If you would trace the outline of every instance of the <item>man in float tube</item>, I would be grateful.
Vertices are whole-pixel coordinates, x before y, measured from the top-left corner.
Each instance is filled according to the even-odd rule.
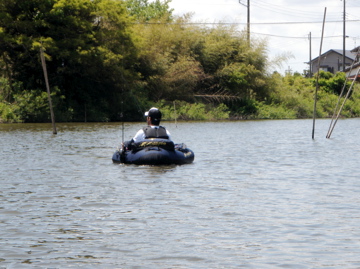
[[[145,127],[139,130],[131,140],[129,141],[124,142],[124,145],[123,145],[125,149],[131,149],[131,145],[132,143],[136,143],[144,140],[145,139],[166,139],[171,140],[171,137],[169,132],[165,127],[161,126],[160,125],[162,114],[160,110],[158,108],[152,107],[149,111],[145,112],[146,119],[148,126]]]

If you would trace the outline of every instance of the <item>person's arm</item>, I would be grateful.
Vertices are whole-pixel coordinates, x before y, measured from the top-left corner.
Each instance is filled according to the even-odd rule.
[[[131,146],[134,141],[132,140],[134,139],[132,139],[128,141],[124,141],[122,145],[122,148],[124,151],[132,149],[131,148]]]
[[[145,135],[143,129],[140,129],[135,135],[133,138],[133,140],[135,143],[141,141],[145,139]]]
[[[171,136],[170,132],[166,129],[166,132],[168,136],[168,139],[171,140]]]

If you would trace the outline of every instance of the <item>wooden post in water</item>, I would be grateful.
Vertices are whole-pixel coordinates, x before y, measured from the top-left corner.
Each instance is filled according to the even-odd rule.
[[[47,72],[45,59],[44,55],[43,50],[44,49],[40,48],[40,54],[42,66],[43,69],[46,86],[47,91],[48,95],[49,106],[51,115],[52,124],[53,130],[53,134],[57,134],[57,132],[55,122],[55,118],[53,110],[51,97],[49,84]]]
[[[359,68],[357,71],[357,72],[347,93],[339,110],[335,120],[333,124],[329,130],[327,135],[326,138],[330,138],[331,135],[341,113],[346,101],[349,97],[352,90],[354,84],[359,74],[360,70]]]
[[[319,87],[318,82],[320,70],[320,61],[322,49],[323,36],[324,32],[324,28],[326,13],[326,8],[325,6],[324,15],[322,28],[322,32],[321,39],[320,48],[318,62],[318,68],[316,82],[316,88],[314,98],[314,102],[313,119],[313,124],[312,135],[312,139],[314,139],[315,127],[316,108],[317,98],[317,92]]]
[[[338,100],[334,110],[332,118],[330,124],[328,132],[326,136],[326,138],[330,138],[331,133],[333,128],[334,121],[336,117],[337,111],[338,113],[338,108],[342,97],[343,97],[344,92],[346,88],[347,82],[348,80],[354,65],[356,61],[356,58],[355,58],[349,70],[349,74],[346,76],[345,81],[343,85],[342,89],[338,97]]]

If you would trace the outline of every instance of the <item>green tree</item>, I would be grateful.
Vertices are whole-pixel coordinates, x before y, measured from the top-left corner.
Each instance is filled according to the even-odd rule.
[[[130,15],[135,17],[137,21],[142,22],[146,22],[159,19],[161,20],[172,21],[172,15],[173,9],[170,9],[169,4],[172,0],[168,0],[160,1],[162,0],[157,0],[150,2],[150,4],[148,0],[126,0],[126,5],[129,11]]]
[[[166,22],[166,18],[162,21],[156,20],[156,23],[136,24],[134,32],[138,33],[137,46],[139,53],[139,71],[142,75],[142,92],[150,99],[156,102],[162,99],[194,101],[194,97],[200,97],[204,100],[221,101],[229,99],[246,99],[257,98],[264,99],[269,95],[268,78],[266,71],[267,60],[264,42],[254,42],[250,49],[245,35],[232,26],[217,25],[209,29],[189,23],[192,15],[186,15],[182,17],[175,17],[171,24]]]
[[[319,76],[318,82],[319,86],[323,88],[326,91],[330,93],[334,93],[338,95],[340,95],[340,94],[343,89],[345,82],[346,81],[346,87],[344,90],[345,94],[348,88],[349,89],[351,82],[346,80],[346,76],[344,72],[339,72],[335,74],[329,73],[331,72],[320,71]],[[315,75],[313,78],[313,84],[316,85],[317,76]]]
[[[24,1],[17,0],[6,0],[0,2],[0,53],[7,56],[12,72],[11,79],[22,82],[25,90],[44,89],[43,76],[39,56],[40,47],[45,48],[50,85],[60,89],[59,94],[65,96],[65,101],[62,102],[62,109],[75,111],[72,120],[83,120],[86,114],[88,118],[96,120],[106,120],[107,115],[116,116],[118,108],[114,106],[126,90],[124,81],[133,79],[136,74],[131,71],[136,54],[131,37],[130,27],[131,21],[123,2],[115,0],[31,0]]]
[[[187,19],[181,18],[175,18],[174,22],[170,24],[166,23],[166,18],[160,23],[138,24],[134,26],[134,32],[138,33],[137,46],[139,53],[139,61],[138,70],[142,75],[142,84],[143,94],[149,99],[156,102],[162,99],[172,100],[176,99],[185,100],[192,99],[194,91],[199,80],[203,73],[201,65],[195,58],[196,56],[192,49],[197,46],[198,42],[197,30],[195,27],[185,26]]]
[[[198,58],[207,76],[198,86],[198,90],[210,94],[222,93],[223,95],[236,96],[241,99],[261,98],[263,99],[268,96],[267,78],[266,67],[267,63],[266,50],[266,44],[261,41],[258,42],[254,40],[250,48],[244,33],[237,31],[235,27],[231,26],[226,26],[219,24],[218,26],[211,29],[204,33],[202,48],[198,54]]]

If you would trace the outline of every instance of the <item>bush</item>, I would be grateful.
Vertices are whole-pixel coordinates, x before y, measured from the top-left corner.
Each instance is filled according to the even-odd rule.
[[[48,108],[48,100],[47,93],[43,91],[39,90],[30,90],[28,91],[24,91],[21,93],[14,95],[14,100],[18,107],[18,114],[21,119],[25,122],[46,122],[50,119],[50,114]]]
[[[219,120],[228,119],[230,113],[228,108],[225,104],[221,104],[217,106],[210,104],[206,105],[202,103],[190,103],[183,101],[175,101],[171,104],[166,102],[163,100],[153,105],[157,107],[162,111],[163,115],[163,120],[175,120],[173,119],[182,120]]]
[[[259,103],[258,105],[257,118],[262,119],[295,119],[296,117],[296,112],[293,110],[288,109],[285,107],[281,105],[267,105],[263,103]]]
[[[18,114],[16,113],[19,108],[19,107],[13,104],[7,103],[2,102],[1,104],[0,102],[0,123],[15,123],[22,122]]]

